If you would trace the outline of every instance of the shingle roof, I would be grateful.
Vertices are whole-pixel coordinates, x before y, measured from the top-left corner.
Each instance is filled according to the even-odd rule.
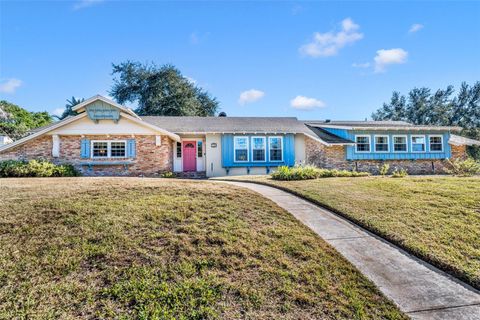
[[[403,130],[443,130],[459,131],[463,128],[458,127],[448,126],[418,125],[416,125],[403,121],[330,121],[326,120],[322,121],[313,120],[309,121],[306,121],[307,124],[318,127],[333,128],[342,128],[352,130],[367,130]]]
[[[311,126],[307,124],[306,125],[307,127],[321,139],[326,142],[330,144],[347,144],[354,143],[353,141],[346,139],[343,138],[328,132],[327,131],[320,128]]]
[[[480,141],[469,138],[451,134],[450,137],[449,142],[450,144],[459,145],[466,145],[470,146],[475,145],[480,145]]]

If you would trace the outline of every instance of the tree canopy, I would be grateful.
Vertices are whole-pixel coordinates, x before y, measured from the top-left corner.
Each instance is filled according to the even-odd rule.
[[[389,103],[384,103],[382,108],[379,109],[372,114],[373,120],[401,120],[416,124],[448,126],[459,126],[464,129],[461,134],[467,137],[480,140],[480,81],[471,86],[466,83],[462,83],[457,94],[454,95],[455,91],[453,86],[449,86],[445,89],[439,89],[434,92],[428,88],[414,88],[405,96],[398,92],[393,92],[391,99]],[[470,153],[480,159],[480,148],[469,148]]]
[[[83,102],[84,100],[84,98],[76,99],[73,95],[72,97],[69,101],[67,98],[67,104],[65,105],[65,109],[62,114],[61,116],[53,116],[56,118],[60,120],[64,119],[69,116],[75,116],[77,113],[71,109],[78,104]]]
[[[48,112],[30,112],[17,105],[8,102],[3,99],[0,103],[0,134],[4,134],[7,135],[14,140],[16,140],[25,136],[29,130],[46,125],[52,122],[52,118]]]
[[[218,101],[207,92],[182,75],[178,69],[171,65],[165,65],[158,67],[154,64],[142,64],[138,62],[128,61],[117,65],[113,64],[113,75],[118,77],[114,78],[114,84],[111,89],[110,93],[118,103],[133,102],[138,103],[138,108],[135,110],[137,114],[142,115],[175,116],[214,116],[219,107]]]

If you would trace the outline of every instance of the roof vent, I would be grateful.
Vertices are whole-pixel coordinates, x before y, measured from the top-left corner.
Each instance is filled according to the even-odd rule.
[[[219,117],[227,117],[227,114],[224,112],[220,112],[218,116]]]
[[[330,123],[332,121],[330,119],[326,119],[325,122],[326,123]]]

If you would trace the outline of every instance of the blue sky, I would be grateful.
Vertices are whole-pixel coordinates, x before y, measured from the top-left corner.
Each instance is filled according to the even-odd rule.
[[[159,2],[82,0],[78,1],[0,1],[0,98],[20,105],[32,111],[59,112],[70,96],[89,98],[97,93],[107,95],[112,84],[111,65],[128,59],[142,62],[171,63],[177,66],[183,74],[218,98],[222,110],[231,116],[295,116],[301,119],[364,119],[389,99],[394,89],[404,93],[416,86],[443,88],[452,83],[457,88],[463,80],[471,84],[480,79],[480,2],[359,2]]]

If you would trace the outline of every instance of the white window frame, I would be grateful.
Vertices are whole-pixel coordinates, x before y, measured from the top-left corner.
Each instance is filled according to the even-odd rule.
[[[370,135],[355,135],[355,153],[370,153],[372,152],[371,137]],[[357,138],[362,138],[360,137],[364,137],[368,138],[369,151],[359,151],[357,147]]]
[[[266,162],[267,160],[267,140],[265,136],[252,136],[251,138],[252,142],[251,144],[252,158],[252,162]],[[263,141],[264,160],[254,160],[254,150],[263,150],[261,149],[256,149],[254,148],[255,144],[254,145],[253,139],[262,139]],[[282,151],[283,153],[283,148]]]
[[[392,138],[392,148],[393,148],[392,152],[397,153],[407,153],[409,148],[408,145],[408,136],[406,135],[393,135]],[[406,151],[396,151],[395,148],[395,138],[398,138],[396,137],[401,137],[405,138]]]
[[[374,135],[374,152],[377,153],[389,153],[390,151],[390,139],[388,135]],[[387,151],[377,151],[377,143],[376,138],[379,137],[386,137],[387,139]]]
[[[234,150],[233,159],[235,163],[245,163],[249,162],[250,158],[249,155],[250,151],[249,153],[250,140],[248,136],[235,136],[233,137],[234,145]],[[246,150],[247,152],[247,160],[236,160],[236,152],[237,148],[236,147],[238,138],[239,139],[246,139],[246,149],[237,149],[240,150]]]
[[[425,135],[411,135],[410,141],[411,145],[411,152],[414,153],[426,153],[427,149],[427,140]],[[424,151],[415,151],[414,149],[414,145],[413,139],[419,137],[424,138]],[[416,143],[415,144],[419,144],[417,143]]]
[[[440,153],[444,152],[444,142],[443,135],[430,135],[429,134],[428,139],[429,152],[434,153]],[[439,137],[441,140],[441,149],[439,152],[438,150],[432,151],[431,148],[431,143],[430,138],[432,138],[433,137]]]
[[[90,154],[92,159],[109,159],[124,158],[128,158],[127,149],[127,141],[125,140],[92,140],[90,146]],[[125,155],[123,156],[111,156],[111,145],[112,141],[114,143],[121,142],[119,143],[124,143],[125,147]],[[105,157],[100,157],[94,156],[93,148],[94,144],[95,143],[107,143],[107,156]]]
[[[175,158],[177,159],[181,159],[183,156],[183,142],[175,142]],[[178,143],[180,146],[180,158],[178,155]]]
[[[269,162],[282,162],[285,160],[283,160],[284,142],[283,136],[269,136],[268,139],[268,156]],[[275,139],[276,138],[280,138],[281,146],[281,159],[279,160],[271,160],[271,146],[270,148],[271,143],[271,139]]]
[[[203,158],[205,146],[205,144],[203,140],[197,140],[196,143],[196,158],[199,159]],[[199,143],[200,143],[202,147],[201,149],[201,153],[199,155]]]

